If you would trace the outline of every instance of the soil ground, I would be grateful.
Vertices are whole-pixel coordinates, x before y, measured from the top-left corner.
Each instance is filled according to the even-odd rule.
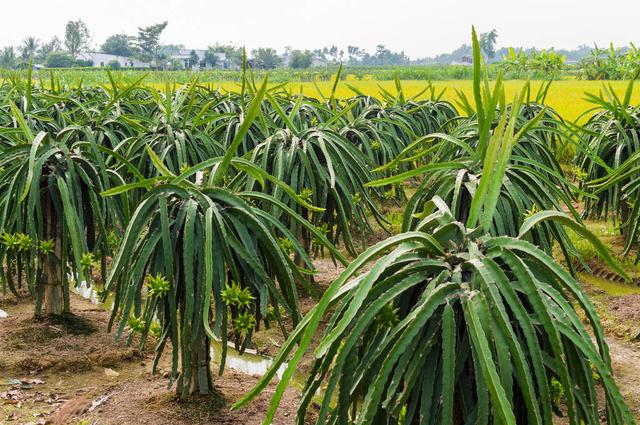
[[[106,332],[109,312],[76,295],[72,295],[72,310],[76,316],[50,321],[34,321],[32,302],[0,295],[0,309],[7,313],[7,317],[0,317],[0,424],[119,424],[260,424],[276,385],[272,384],[256,400],[244,409],[233,411],[228,407],[257,383],[258,376],[249,375],[227,368],[223,376],[214,376],[216,394],[206,397],[198,397],[188,402],[177,401],[172,389],[167,388],[169,363],[165,360],[161,361],[159,374],[151,375],[152,340],[146,349],[116,341],[114,334]],[[597,308],[606,332],[617,382],[635,417],[640,420],[640,288],[617,291],[613,295],[604,281],[582,272],[580,279]],[[285,340],[278,328],[273,328],[256,334],[254,348],[260,355],[273,356]],[[274,424],[293,424],[300,394],[295,386],[287,390],[277,414]],[[316,260],[317,270],[316,283],[321,293],[344,269],[328,259]],[[315,305],[315,298],[307,296],[300,299],[303,314]],[[302,372],[309,366],[308,361],[301,364]],[[170,359],[170,353],[165,353],[164,359]]]
[[[115,341],[114,335],[106,332],[109,313],[76,295],[72,295],[72,309],[76,317],[54,322],[33,320],[33,306],[30,302],[0,297],[0,308],[7,313],[7,317],[0,319],[0,424],[169,424],[260,424],[274,390],[273,384],[256,400],[244,409],[233,411],[228,407],[257,383],[258,377],[246,375],[227,369],[223,376],[214,376],[217,393],[212,396],[185,402],[176,401],[173,390],[167,388],[168,380],[162,370],[170,368],[167,363],[162,363],[160,373],[152,375],[150,369],[152,361],[151,350],[140,350]],[[294,388],[286,391],[274,424],[289,424],[293,422],[299,395]]]

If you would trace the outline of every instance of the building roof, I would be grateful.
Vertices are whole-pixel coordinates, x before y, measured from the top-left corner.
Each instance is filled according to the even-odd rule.
[[[116,61],[120,63],[132,63],[136,66],[148,66],[149,64],[134,58],[130,57],[115,55],[99,52],[82,52],[77,57],[83,60],[92,61],[96,64],[100,62],[104,62],[106,64],[110,62]]]
[[[191,57],[191,51],[195,52],[198,57],[200,61],[204,61],[206,56],[207,50],[203,49],[180,49],[179,51],[172,53],[170,57],[173,59],[182,60],[189,60]],[[214,56],[215,55],[219,61],[226,61],[227,58],[225,52],[214,52]]]

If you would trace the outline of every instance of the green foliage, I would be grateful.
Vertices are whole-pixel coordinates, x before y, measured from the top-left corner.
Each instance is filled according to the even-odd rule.
[[[489,32],[480,34],[479,40],[479,44],[482,51],[488,58],[495,58],[495,43],[496,45],[498,35],[496,30],[494,29]]]
[[[0,68],[10,69],[15,67],[17,62],[17,57],[15,51],[13,47],[4,47],[0,53]]]
[[[39,242],[38,246],[38,250],[41,255],[44,256],[52,254],[54,251],[55,245],[55,241],[50,239],[48,240],[43,240]]]
[[[290,55],[288,66],[294,69],[303,69],[308,68],[312,65],[313,53],[308,50],[303,51],[299,50],[293,50]]]
[[[275,134],[256,146],[251,155],[251,161],[262,168],[266,172],[290,186],[305,203],[321,208],[321,211],[313,211],[298,202],[277,186],[270,183],[262,190],[269,193],[317,226],[325,226],[330,240],[334,243],[341,239],[350,253],[355,253],[355,247],[352,236],[352,227],[359,232],[363,245],[365,232],[370,230],[369,214],[381,221],[382,217],[375,203],[376,193],[363,186],[372,179],[368,159],[352,144],[338,133],[326,127],[299,129],[290,121],[289,128],[282,130],[276,130]],[[312,236],[297,222],[280,218],[295,234],[300,236],[306,250],[311,253]],[[259,181],[251,179],[247,183],[247,189],[258,191]],[[284,213],[278,206],[269,207],[274,217],[281,217]],[[354,202],[353,193],[360,193],[359,202]]]
[[[283,306],[295,321],[298,317],[295,277],[299,275],[272,235],[279,231],[291,240],[295,237],[259,209],[251,205],[252,193],[239,194],[222,186],[197,187],[189,181],[178,182],[175,175],[163,184],[158,177],[154,189],[149,190],[134,212],[112,266],[105,289],[117,291],[113,320],[120,316],[119,334],[123,329],[124,320],[133,314],[144,319],[146,331],[156,316],[162,328],[162,338],[157,348],[156,365],[167,341],[171,341],[174,348],[172,379],[177,379],[176,391],[184,398],[195,388],[203,394],[211,389],[208,342],[212,338],[220,339],[226,347],[227,307],[231,308],[234,328],[237,333],[236,343],[242,351],[250,342],[253,326],[259,321],[267,322],[267,305]],[[147,295],[145,299],[140,286],[146,269],[156,278],[147,278]],[[307,256],[296,246],[298,255]],[[237,283],[227,287],[230,278]],[[211,319],[216,324],[210,329]]]
[[[559,199],[568,203],[567,183],[552,156],[542,123],[552,118],[541,108],[524,106],[525,91],[507,107],[499,78],[493,90],[481,75],[480,45],[473,31],[476,115],[453,131],[468,136],[434,135],[435,142],[420,147],[418,154],[404,150],[387,168],[405,159],[426,161],[426,165],[372,183],[380,187],[422,174],[424,181],[408,205],[403,233],[383,241],[363,252],[327,289],[316,306],[307,314],[289,337],[264,377],[235,407],[249,403],[277,374],[280,378],[264,423],[270,423],[289,380],[313,342],[321,321],[326,326],[313,352],[313,361],[296,420],[298,424],[308,423],[311,404],[318,391],[324,392],[318,410],[313,408],[316,423],[459,423],[551,424],[562,393],[569,423],[599,424],[601,408],[596,386],[603,388],[606,420],[608,424],[633,424],[633,419],[613,379],[611,365],[603,330],[592,304],[575,279],[550,256],[553,238],[566,248],[571,245],[562,226],[568,226],[592,244],[618,273],[626,276],[595,235],[561,211]],[[431,139],[426,138],[409,145],[413,149]]]
[[[45,66],[48,68],[70,68],[75,65],[75,61],[73,57],[69,54],[65,52],[59,51],[55,51],[48,54],[45,61]]]
[[[155,276],[149,275],[147,277],[146,287],[150,296],[155,296],[159,298],[166,296],[170,289],[170,283],[161,273],[157,273]]]
[[[275,49],[271,48],[259,48],[256,50],[252,51],[255,63],[254,64],[255,67],[261,69],[272,69],[282,66],[282,61]]]
[[[534,51],[528,54],[520,50],[516,52],[514,48],[510,48],[508,55],[505,55],[500,65],[506,72],[514,72],[522,74],[539,72],[545,75],[549,78],[559,75],[565,68],[566,56],[556,53],[553,49],[549,50]]]
[[[57,115],[53,106],[43,97],[34,97],[32,88],[28,87],[20,108],[9,102],[9,115],[17,124],[12,131],[4,132],[1,138],[0,175],[0,227],[4,232],[15,236],[19,255],[15,255],[7,246],[0,248],[0,259],[15,261],[15,266],[0,274],[3,290],[8,289],[15,293],[25,287],[36,300],[36,315],[43,314],[43,300],[48,297],[47,287],[54,283],[62,288],[62,292],[53,304],[48,304],[47,314],[57,314],[69,310],[68,273],[62,271],[62,264],[68,264],[68,270],[81,282],[89,260],[94,260],[90,253],[99,248],[105,253],[110,252],[106,244],[105,229],[115,224],[117,214],[99,194],[111,184],[105,165],[96,148],[96,134],[80,123],[72,125],[67,122],[68,116]],[[56,244],[61,248],[57,253],[54,248]]]
[[[248,288],[243,288],[236,282],[232,281],[230,285],[227,283],[224,290],[221,291],[221,296],[222,300],[227,306],[239,308],[246,309],[250,307],[251,302],[254,298]]]
[[[101,51],[107,54],[128,57],[133,56],[135,52],[134,48],[131,44],[131,37],[125,34],[116,34],[109,36],[101,46]]]
[[[216,338],[226,347],[228,328],[232,329],[236,345],[241,352],[250,344],[254,329],[261,323],[269,325],[268,306],[283,307],[296,324],[299,319],[296,282],[303,282],[304,278],[278,243],[278,238],[296,241],[295,235],[275,217],[294,222],[329,246],[328,241],[317,229],[271,195],[242,189],[246,178],[268,181],[296,202],[317,212],[321,210],[304,203],[291,188],[248,161],[234,156],[258,114],[267,85],[266,81],[252,92],[249,104],[242,104],[243,118],[223,156],[213,156],[198,164],[199,143],[184,145],[184,149],[176,148],[174,143],[159,148],[162,138],[146,134],[132,140],[123,169],[132,174],[127,183],[103,193],[106,197],[122,204],[122,209],[132,211],[106,282],[105,290],[117,292],[111,322],[121,335],[132,316],[142,320],[141,340],[143,344],[152,324],[157,320],[161,328],[154,369],[169,340],[173,347],[171,382],[177,379],[176,392],[184,398],[195,391],[205,394],[211,390],[209,340]],[[186,99],[168,89],[166,103],[156,103],[166,120],[162,120],[163,130],[176,135],[176,140],[187,140],[179,133],[183,120],[202,119],[202,111],[190,113],[195,97]],[[313,265],[299,243],[293,242],[290,248],[308,270]],[[223,350],[220,372],[224,367],[227,350]],[[341,259],[336,249],[330,246],[331,253]],[[278,324],[285,330],[281,317],[277,315]],[[194,96],[195,87],[186,93]],[[177,111],[185,111],[185,115],[173,114]],[[183,99],[187,103],[183,106],[177,103]],[[139,169],[130,165],[140,163]]]
[[[640,68],[629,83],[623,100],[612,92],[610,86],[603,86],[603,92],[600,96],[588,95],[598,110],[580,130],[580,143],[575,161],[578,169],[577,174],[581,179],[581,185],[587,193],[584,203],[584,215],[588,217],[607,219],[612,218],[614,222],[619,224],[626,241],[624,253],[628,253],[633,243],[637,241],[640,208],[638,186],[639,169],[637,152],[640,148],[640,106],[632,106],[630,102],[635,80],[640,72]]]
[[[80,19],[73,21],[69,21],[66,26],[64,43],[71,57],[75,59],[78,55],[80,53],[88,47],[90,43],[90,33],[88,28],[84,22]]]
[[[305,422],[308,407],[322,386],[325,394],[319,405],[318,423],[451,423],[455,417],[464,422],[551,424],[554,409],[562,406],[572,423],[596,423],[602,410],[609,424],[630,423],[628,412],[611,377],[611,367],[598,318],[575,280],[548,255],[558,245],[569,259],[574,250],[569,235],[589,245],[618,274],[626,276],[597,238],[585,230],[572,204],[577,196],[596,196],[619,182],[632,206],[637,171],[634,154],[617,171],[593,177],[581,166],[573,172],[582,182],[578,188],[566,180],[557,158],[576,143],[579,150],[590,144],[544,103],[549,83],[533,95],[528,86],[509,104],[505,98],[502,79],[495,65],[481,75],[480,41],[474,37],[474,68],[344,68],[274,71],[278,79],[333,80],[329,94],[318,89],[318,99],[291,93],[285,85],[255,84],[261,70],[222,70],[201,74],[239,81],[237,94],[191,80],[188,72],[154,73],[150,83],[161,83],[162,91],[141,84],[141,74],[127,71],[96,73],[55,71],[33,75],[12,72],[0,86],[0,250],[2,289],[30,291],[40,306],[44,287],[62,285],[68,306],[68,274],[79,284],[99,265],[107,285],[100,297],[115,296],[110,328],[144,345],[150,333],[157,344],[154,370],[168,343],[172,345],[171,378],[180,397],[212,390],[210,340],[221,340],[223,370],[229,338],[242,353],[262,327],[277,323],[286,335],[288,322],[297,326],[253,396],[281,369],[285,371],[275,394],[275,404],[312,342],[322,319],[329,318],[314,356],[298,419]],[[347,268],[304,319],[298,311],[298,290],[314,294],[312,254],[326,251]],[[473,79],[473,100],[460,96],[461,117],[429,80],[420,94],[408,95],[401,78],[428,79],[427,71]],[[387,78],[396,84],[375,99],[348,85],[355,96],[340,100],[337,86],[345,79]],[[333,245],[340,242],[350,255],[357,256],[356,235],[364,243],[371,238],[372,219],[397,234],[349,262]],[[625,132],[636,125],[628,94],[607,111]],[[225,52],[233,66],[247,61],[241,48],[214,45],[208,53]],[[379,60],[389,60],[394,53],[379,45]],[[337,48],[314,54],[338,58]],[[85,76],[91,85],[76,84]],[[162,56],[151,47],[147,55]],[[380,205],[393,212],[383,215]]]
[[[164,20],[164,22],[145,27],[138,27],[138,35],[136,39],[136,46],[140,51],[140,57],[148,61],[154,61],[154,64],[157,68],[159,64],[159,39],[162,32],[166,29],[168,22]]]
[[[341,423],[396,422],[401,415],[407,423],[450,423],[455,416],[465,423],[472,418],[483,421],[500,420],[504,423],[552,423],[552,407],[558,396],[560,384],[571,423],[600,424],[596,385],[604,389],[608,424],[632,424],[633,420],[613,380],[611,366],[602,328],[593,307],[577,282],[549,256],[533,245],[518,238],[489,235],[480,229],[470,229],[455,219],[442,201],[436,198],[428,205],[427,214],[412,231],[395,236],[372,247],[355,260],[327,290],[315,308],[290,336],[272,367],[258,385],[239,405],[244,404],[266,385],[285,360],[289,359],[267,416],[270,421],[287,382],[310,343],[321,319],[329,313],[328,324],[314,353],[315,360],[304,390],[296,423],[305,423],[312,398],[323,384],[324,393],[316,423],[324,423],[327,419]],[[366,263],[374,263],[368,271],[358,273]],[[585,315],[590,326],[588,331],[579,315]],[[596,369],[600,379],[595,379],[591,367]]]
[[[90,252],[82,254],[82,255],[80,263],[82,268],[84,272],[90,272],[93,267],[95,266],[96,262],[96,258],[94,254]]]
[[[476,76],[474,80],[474,93],[475,109],[464,96],[460,101],[469,111],[476,111],[468,119],[459,121],[458,126],[447,132],[434,132],[411,143],[380,170],[387,170],[420,160],[417,166],[367,184],[376,187],[396,184],[418,177],[422,180],[406,207],[402,230],[412,230],[422,215],[422,206],[436,196],[442,198],[450,206],[455,217],[472,228],[480,225],[490,234],[515,236],[529,214],[536,209],[560,211],[566,207],[579,222],[580,217],[572,205],[575,188],[564,176],[563,170],[553,154],[554,147],[558,144],[557,135],[565,126],[555,113],[530,100],[530,90],[528,86],[510,104],[506,104],[501,77],[491,89],[486,72],[481,79],[479,44],[474,38]],[[549,254],[557,241],[568,260],[576,253],[571,242],[560,224],[550,222],[536,228],[528,237]],[[544,93],[538,93],[536,100],[544,99]],[[486,221],[477,222],[482,215]]]
[[[624,51],[619,48],[615,48],[611,42],[609,49],[602,49],[597,46],[591,51],[589,55],[581,59],[578,64],[579,73],[579,77],[588,80],[619,80],[631,78],[636,71],[640,63],[640,50],[631,42],[631,46]]]

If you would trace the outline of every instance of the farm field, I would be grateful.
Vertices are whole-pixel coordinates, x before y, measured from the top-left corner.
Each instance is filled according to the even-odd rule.
[[[618,96],[623,97],[629,81],[595,81],[573,80],[560,80],[552,82],[546,98],[545,104],[554,109],[566,120],[575,121],[578,117],[595,106],[585,99],[585,93],[599,94],[602,90],[603,85],[611,85]],[[351,97],[355,94],[348,86],[352,86],[364,94],[376,97],[380,96],[381,88],[395,95],[396,90],[395,81],[343,81],[337,85],[336,96],[343,99]],[[472,80],[449,80],[447,81],[434,81],[433,85],[438,95],[444,89],[442,100],[446,100],[455,104],[458,99],[458,91],[463,92],[468,98],[472,98]],[[320,81],[315,83],[307,82],[290,82],[285,84],[286,89],[294,93],[302,93],[307,96],[319,98],[318,88],[325,97],[330,95],[334,82]],[[400,82],[406,97],[411,97],[422,92],[428,84],[424,81],[410,80],[404,80]],[[520,80],[509,80],[504,82],[505,92],[508,99],[512,99],[525,85],[528,81]],[[239,90],[239,84],[232,82],[212,83],[212,87],[219,87],[223,90],[235,91]],[[545,82],[536,81],[530,81],[532,97]],[[633,103],[640,103],[640,91],[636,90],[632,98]],[[427,92],[419,96],[418,100],[427,98],[431,95]],[[149,84],[161,90],[162,84]]]
[[[578,80],[573,79],[560,79],[552,82],[546,98],[545,104],[554,109],[566,120],[573,121],[594,106],[585,99],[585,93],[600,94],[604,85],[612,87],[617,96],[623,97],[628,81],[621,80],[611,81]],[[356,80],[348,76],[339,82],[336,91],[336,96],[343,99],[351,97],[355,94],[349,87],[350,86],[367,95],[379,97],[382,89],[395,95],[396,87],[394,80]],[[320,98],[318,90],[325,96],[330,96],[334,83],[330,79],[316,82],[304,81],[289,81],[270,84],[270,87],[283,86],[293,93],[302,93],[308,97]],[[472,79],[457,79],[453,80],[436,80],[432,82],[436,95],[445,90],[441,99],[456,103],[459,90],[471,99],[472,93]],[[170,84],[177,87],[197,78],[198,83],[226,91],[239,91],[241,86],[237,81],[215,80],[208,80],[206,73],[182,73],[181,76],[171,80]],[[504,84],[506,97],[511,101],[528,81],[530,85],[533,98],[540,87],[547,82],[538,80],[506,80]],[[406,98],[412,97],[424,91],[428,84],[426,80],[400,80]],[[108,80],[101,78],[99,83],[92,78],[87,78],[86,73],[66,71],[63,81],[73,86],[81,80],[86,84],[88,79],[90,84],[109,85]],[[159,74],[151,72],[142,82],[146,86],[162,90],[168,82],[158,82]],[[146,74],[142,72],[128,74],[116,75],[116,81],[132,82]],[[640,103],[640,91],[636,90],[631,98],[634,104]],[[417,97],[423,99],[430,97],[430,90]],[[47,75],[41,75],[43,85],[48,86]],[[335,79],[334,73],[331,78]]]
[[[585,99],[585,93],[598,94],[602,89],[603,84],[611,85],[618,96],[623,97],[628,81],[606,81],[560,80],[552,82],[546,98],[545,104],[554,109],[566,120],[573,121],[594,106]],[[473,96],[471,80],[450,80],[446,81],[434,81],[433,84],[437,94],[446,89],[441,99],[456,103],[458,98],[457,91],[463,92],[470,100]],[[391,93],[395,93],[395,81],[345,81],[367,95],[380,96],[380,87]],[[421,92],[426,86],[425,81],[401,81],[402,87],[406,97],[410,97]],[[528,82],[523,80],[509,80],[504,82],[505,94],[508,100],[512,99],[523,87]],[[317,90],[312,83],[288,83],[289,89],[295,92],[301,91],[308,96],[317,96]],[[336,95],[343,98],[353,96],[353,92],[342,82],[337,88]],[[317,84],[326,97],[331,91],[332,82],[318,82]],[[537,81],[530,81],[532,98],[544,82]],[[636,90],[631,101],[635,104],[640,103],[640,90]],[[231,90],[235,86],[223,83],[222,87]],[[421,98],[425,98],[429,95],[425,93]]]
[[[289,424],[585,424],[634,425],[640,417],[640,105],[633,81],[611,83],[616,95],[594,97],[600,105],[573,127],[566,124],[590,109],[583,92],[597,93],[602,84],[567,80],[554,83],[544,100],[527,94],[524,81],[492,81],[483,71],[479,43],[474,31],[474,80],[436,82],[436,90],[447,88],[444,98],[412,97],[425,87],[425,81],[380,81],[344,81],[309,83],[270,84],[267,80],[184,85],[147,82],[66,86],[30,78],[3,81],[0,85],[0,422],[52,424],[187,424],[194,423]],[[466,105],[455,102],[456,89],[466,94]]]

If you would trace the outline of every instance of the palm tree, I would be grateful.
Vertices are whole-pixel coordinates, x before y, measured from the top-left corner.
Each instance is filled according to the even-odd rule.
[[[29,37],[25,38],[19,48],[21,59],[26,63],[36,55],[39,45],[39,41],[36,37]]]
[[[15,67],[16,63],[16,56],[13,46],[4,47],[0,53],[0,67],[9,69]]]

